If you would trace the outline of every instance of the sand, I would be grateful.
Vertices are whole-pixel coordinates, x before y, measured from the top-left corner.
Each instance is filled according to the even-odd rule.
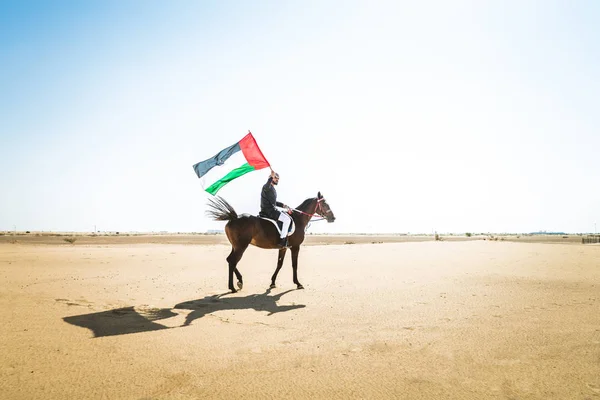
[[[460,240],[394,242],[381,237],[311,238],[299,255],[299,278],[306,289],[297,291],[292,281],[290,254],[286,259],[275,289],[268,289],[278,252],[250,247],[239,265],[245,284],[242,292],[228,294],[225,258],[230,250],[219,235],[203,237],[204,242],[140,239],[131,242],[94,238],[77,240],[73,246],[58,238],[55,243],[22,240],[0,242],[0,399],[183,399],[218,398],[353,399],[592,399],[600,397],[600,246],[575,243],[522,243],[507,241]]]

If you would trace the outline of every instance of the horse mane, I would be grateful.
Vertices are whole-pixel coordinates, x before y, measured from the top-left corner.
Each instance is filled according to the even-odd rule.
[[[303,201],[297,208],[298,209],[302,211],[307,211],[308,204],[316,199],[316,198],[312,197],[314,198],[309,198]]]

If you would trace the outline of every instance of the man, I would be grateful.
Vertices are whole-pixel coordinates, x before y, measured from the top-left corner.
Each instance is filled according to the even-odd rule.
[[[279,175],[272,170],[271,169],[271,174],[265,184],[263,185],[261,195],[261,210],[259,214],[261,216],[273,219],[277,221],[281,221],[283,226],[282,226],[279,245],[283,247],[287,247],[287,233],[291,222],[291,218],[288,214],[292,212],[287,205],[277,201],[277,194],[275,188],[279,181]],[[280,211],[276,207],[286,208],[287,214]]]

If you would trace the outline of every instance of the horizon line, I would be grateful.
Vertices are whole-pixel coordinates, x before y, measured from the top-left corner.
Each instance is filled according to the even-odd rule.
[[[425,236],[448,235],[452,236],[459,235],[485,236],[494,235],[595,235],[599,233],[595,232],[570,232],[560,231],[506,232],[495,231],[481,232],[460,232],[454,231],[452,232],[435,232],[431,233],[419,232],[347,232],[325,233],[306,233],[306,235],[378,235],[405,236]],[[24,231],[12,230],[1,230],[0,235],[55,234],[74,234],[97,235],[221,235],[225,233],[224,230],[184,231],[119,231],[115,230],[103,231],[81,231],[59,230],[28,230]]]

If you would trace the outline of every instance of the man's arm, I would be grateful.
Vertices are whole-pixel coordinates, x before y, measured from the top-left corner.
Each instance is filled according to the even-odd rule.
[[[288,208],[286,207],[288,206],[281,202],[277,201],[276,200],[275,192],[272,190],[267,186],[266,190],[264,190],[264,196],[273,207],[278,206],[276,207]]]

